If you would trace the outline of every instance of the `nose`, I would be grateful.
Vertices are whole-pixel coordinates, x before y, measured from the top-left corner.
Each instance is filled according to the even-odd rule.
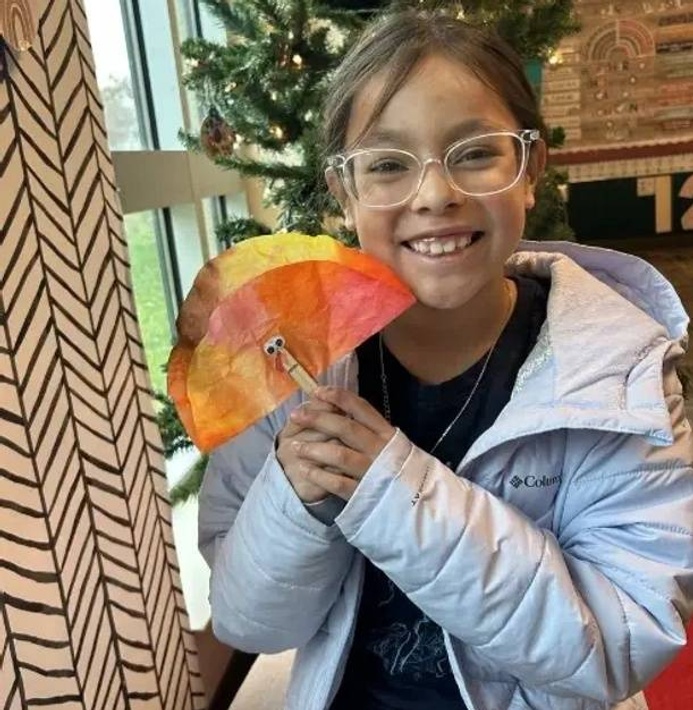
[[[436,213],[443,211],[451,206],[458,205],[466,199],[464,194],[455,188],[450,180],[440,159],[430,158],[423,164],[418,188],[411,202],[411,208],[416,211],[422,210]]]

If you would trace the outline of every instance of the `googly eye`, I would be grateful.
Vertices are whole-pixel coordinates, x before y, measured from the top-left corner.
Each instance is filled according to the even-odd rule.
[[[285,342],[283,336],[274,336],[266,341],[263,346],[264,352],[268,355],[273,355],[279,352],[284,346]]]

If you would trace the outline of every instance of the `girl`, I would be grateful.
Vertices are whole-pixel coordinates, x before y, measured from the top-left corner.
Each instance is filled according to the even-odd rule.
[[[569,244],[519,242],[546,157],[545,129],[519,59],[500,39],[446,15],[404,11],[385,17],[369,29],[338,70],[326,109],[327,179],[363,249],[391,266],[415,293],[418,304],[329,371],[316,398],[301,405],[300,395],[212,454],[200,499],[200,547],[212,569],[211,602],[215,634],[236,649],[267,653],[298,647],[285,707],[295,710],[507,710],[591,710],[638,705],[637,694],[682,648],[693,595],[693,491],[691,435],[675,370],[686,336],[687,318],[673,289],[652,267],[630,256]],[[183,308],[180,337],[197,314],[202,278]]]

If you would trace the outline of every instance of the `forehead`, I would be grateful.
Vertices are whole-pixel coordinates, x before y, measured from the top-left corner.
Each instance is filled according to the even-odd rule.
[[[380,99],[389,82],[389,73],[385,71],[371,79],[356,95],[352,106],[346,138],[347,145],[389,142],[416,143],[437,143],[460,137],[460,131],[472,134],[490,130],[519,128],[518,123],[506,103],[494,89],[459,62],[439,55],[434,55],[425,58],[418,63],[389,101],[376,120],[372,120]]]

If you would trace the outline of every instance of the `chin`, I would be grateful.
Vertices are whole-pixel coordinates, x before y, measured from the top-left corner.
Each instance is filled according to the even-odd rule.
[[[418,304],[426,308],[436,310],[454,310],[464,306],[469,301],[469,297],[466,297],[461,294],[439,293],[424,292],[424,293],[414,291]]]

